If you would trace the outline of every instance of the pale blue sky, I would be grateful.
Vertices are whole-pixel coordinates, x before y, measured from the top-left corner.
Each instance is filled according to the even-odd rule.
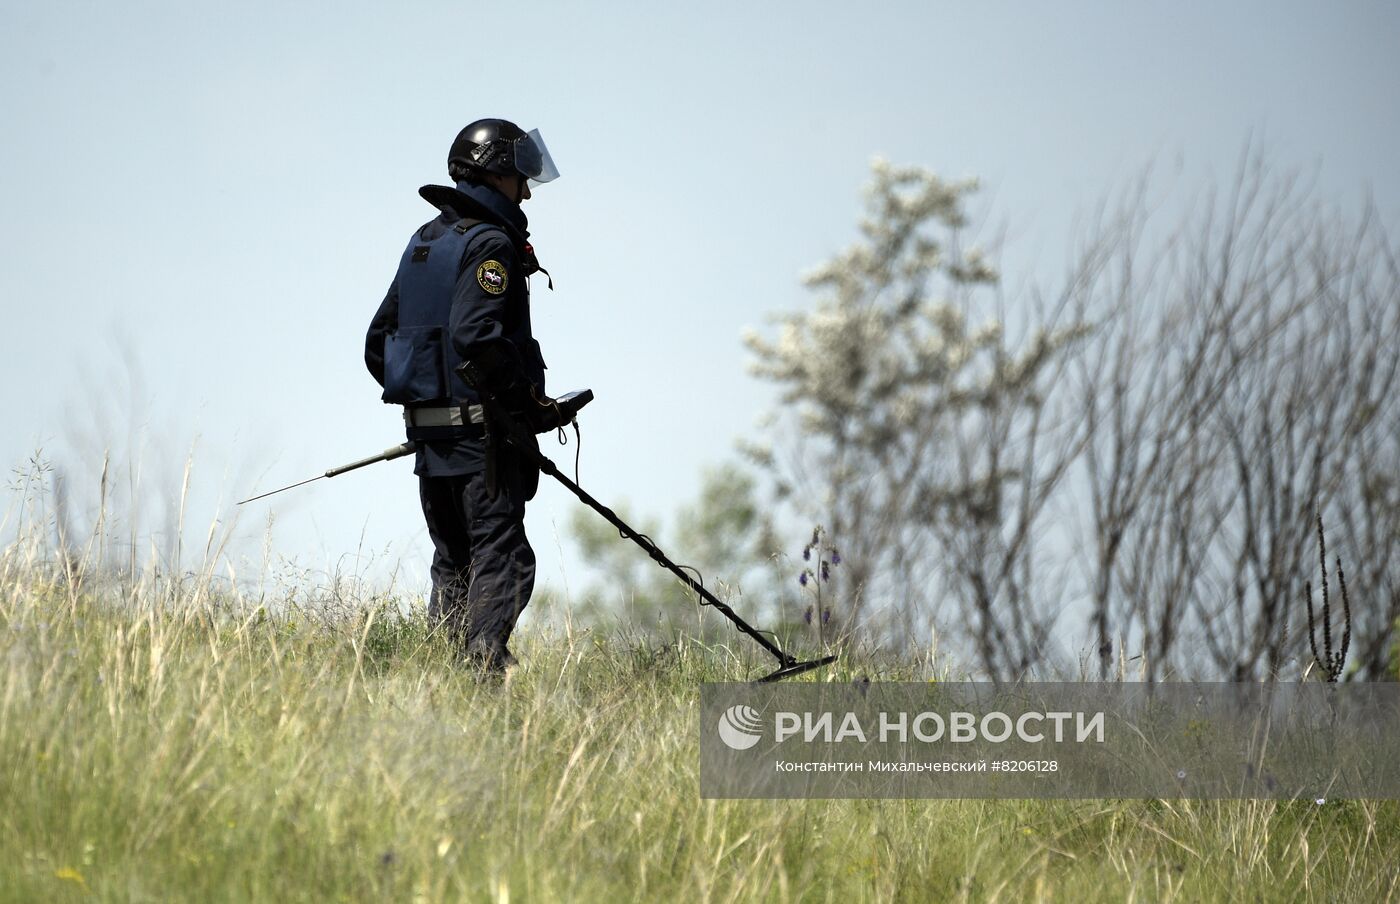
[[[598,498],[665,515],[695,493],[700,465],[726,459],[772,397],[746,373],[740,333],[774,311],[811,303],[798,278],[851,239],[871,156],[984,179],[983,205],[1009,227],[1008,277],[1055,280],[1072,246],[1074,216],[1154,160],[1189,190],[1209,173],[1228,180],[1249,137],[1279,165],[1316,172],[1320,194],[1352,209],[1369,189],[1390,226],[1400,218],[1400,7],[1392,3],[923,3],[276,4],[5,2],[0,17],[0,235],[6,343],[0,362],[0,464],[18,464],[39,445],[67,461],[85,434],[122,446],[133,415],[152,432],[145,482],[169,486],[196,435],[196,534],[214,515],[213,504],[285,484],[399,442],[401,425],[361,365],[362,337],[409,233],[432,214],[414,190],[444,177],[446,147],[466,121],[495,114],[543,131],[563,175],[527,204],[536,246],[558,290],[534,284],[534,313],[553,391],[592,387],[599,398],[584,416],[583,482]],[[398,561],[411,589],[425,585],[428,546],[407,461],[295,490],[243,515],[242,534],[257,539],[274,512],[276,547],[320,568],[361,545]],[[583,582],[582,568],[555,546],[575,502],[560,487],[545,485],[528,518],[546,582]]]

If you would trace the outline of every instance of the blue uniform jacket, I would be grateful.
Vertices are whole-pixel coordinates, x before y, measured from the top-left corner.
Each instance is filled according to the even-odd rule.
[[[464,217],[492,224],[490,228],[477,230],[464,249],[445,329],[455,353],[469,360],[490,345],[503,355],[513,373],[505,375],[511,380],[535,386],[542,395],[545,391],[544,362],[531,330],[526,245],[528,237],[526,217],[518,205],[488,186],[459,183],[457,187],[425,186],[419,193],[443,212],[414,233],[409,244],[438,239]],[[428,477],[469,475],[485,469],[485,449],[479,436],[420,441],[414,473]],[[385,382],[385,339],[398,329],[399,277],[397,273],[370,324],[365,342],[365,364],[381,387]],[[474,393],[461,390],[449,401],[453,404],[470,404],[476,401]]]

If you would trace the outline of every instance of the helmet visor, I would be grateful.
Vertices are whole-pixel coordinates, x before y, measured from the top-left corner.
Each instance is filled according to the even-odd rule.
[[[539,130],[535,129],[514,141],[515,170],[529,179],[533,186],[552,181],[558,177],[559,173],[541,136]]]

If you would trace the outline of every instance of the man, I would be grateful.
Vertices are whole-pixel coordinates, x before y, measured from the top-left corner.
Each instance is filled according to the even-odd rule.
[[[417,442],[416,464],[422,507],[434,549],[429,617],[445,628],[468,662],[497,675],[514,662],[506,643],[534,588],[535,558],[523,526],[525,504],[537,490],[539,471],[482,418],[480,387],[526,423],[539,427],[537,414],[552,402],[545,395],[545,365],[531,331],[528,277],[540,269],[530,244],[521,203],[531,197],[531,184],[547,183],[559,175],[537,130],[527,133],[506,119],[481,119],[460,131],[449,151],[448,172],[456,187],[424,186],[418,193],[442,212],[412,235],[390,288],[367,330],[365,365],[383,388],[383,401],[403,405],[408,438]]]

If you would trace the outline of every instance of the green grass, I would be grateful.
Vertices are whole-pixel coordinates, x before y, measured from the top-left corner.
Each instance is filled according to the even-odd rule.
[[[177,589],[153,580],[78,590],[39,563],[0,558],[0,901],[554,901],[1200,901],[1400,901],[1400,806],[1393,802],[1005,801],[706,801],[698,790],[698,692],[701,681],[742,677],[762,664],[684,640],[661,646],[605,641],[589,632],[528,633],[513,644],[526,664],[503,686],[478,683],[418,621],[380,609],[333,615],[250,611],[197,585]],[[848,665],[827,675],[927,676],[929,663]]]

